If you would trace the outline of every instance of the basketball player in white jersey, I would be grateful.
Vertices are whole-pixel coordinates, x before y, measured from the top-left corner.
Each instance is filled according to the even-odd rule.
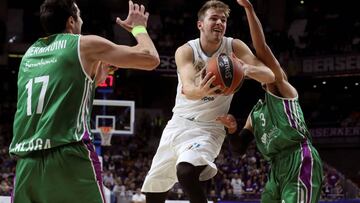
[[[205,181],[216,175],[217,168],[213,161],[217,157],[226,134],[223,124],[215,120],[220,116],[228,113],[233,95],[223,95],[215,93],[220,90],[219,86],[214,87],[210,86],[215,78],[212,73],[208,73],[202,78],[204,66],[209,58],[224,53],[229,55],[233,53],[240,60],[244,63],[245,76],[263,83],[274,82],[274,74],[254,56],[248,47],[241,40],[224,37],[230,9],[226,4],[217,0],[212,0],[205,3],[199,11],[197,26],[200,31],[200,38],[188,42],[178,48],[175,55],[179,81],[177,91],[175,107],[173,109],[173,116],[164,130],[156,153],[153,159],[151,168],[146,177],[141,191],[146,193],[146,203],[164,203],[167,193],[177,181],[180,184],[192,203],[207,203],[206,194],[202,187],[201,181]]]

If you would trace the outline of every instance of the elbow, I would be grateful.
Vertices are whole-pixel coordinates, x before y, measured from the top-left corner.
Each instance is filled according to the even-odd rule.
[[[186,99],[191,100],[197,100],[197,98],[196,98],[192,95],[188,93],[188,92],[183,90],[182,93],[185,97]]]
[[[159,56],[151,56],[149,59],[148,63],[146,65],[146,70],[150,71],[156,69],[160,64],[160,60]]]
[[[259,82],[263,83],[268,84],[274,83],[276,81],[275,78],[274,74],[273,73],[269,74],[271,73],[268,74],[260,79]]]
[[[186,99],[191,100],[198,100],[202,98],[201,95],[198,95],[194,93],[191,89],[192,88],[186,87],[188,86],[183,86],[182,89],[182,93],[185,97]]]
[[[266,78],[264,79],[267,80],[263,82],[265,83],[271,83],[275,82],[276,78],[275,79],[275,75],[270,69],[269,71]]]
[[[195,101],[198,100],[199,100],[199,99],[193,96],[187,95],[186,94],[184,95],[186,99]]]
[[[259,82],[268,84],[271,83],[275,82],[275,76],[273,72],[270,69],[264,73]]]
[[[161,62],[159,56],[160,55],[155,55],[157,56],[153,56],[152,65],[152,70],[156,69],[160,64]]]
[[[150,71],[156,69],[160,64],[160,58],[157,52],[153,53],[149,51],[151,50],[143,50],[143,52],[145,55],[145,60],[142,60],[142,62],[144,62],[143,66],[145,69],[146,70]]]

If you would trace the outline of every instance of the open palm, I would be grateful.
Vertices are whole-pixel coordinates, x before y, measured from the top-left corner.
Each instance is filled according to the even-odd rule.
[[[145,12],[145,8],[143,5],[135,4],[131,1],[129,1],[129,12],[127,17],[124,21],[119,18],[116,19],[116,23],[123,27],[125,29],[130,32],[133,28],[134,27],[139,25],[147,27],[147,21],[149,16],[149,12]]]

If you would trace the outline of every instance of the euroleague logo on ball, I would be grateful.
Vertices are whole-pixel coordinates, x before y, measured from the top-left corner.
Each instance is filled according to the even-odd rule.
[[[230,87],[233,77],[233,71],[232,62],[231,62],[229,57],[225,54],[220,54],[218,57],[218,63],[220,68],[221,66],[220,71],[221,71],[224,78],[225,79],[224,82],[227,87]]]
[[[242,64],[237,61],[236,56],[230,56],[224,53],[222,53],[217,56],[212,57],[208,62],[206,68],[206,72],[212,72],[216,79],[212,82],[211,87],[217,86],[219,85],[221,89],[216,90],[215,93],[227,95],[232,94],[240,88],[244,79],[244,70]]]
[[[233,76],[232,72],[232,67],[230,66],[229,59],[226,55],[222,54],[219,56],[219,60],[221,57],[221,60],[219,62],[219,66],[225,67],[224,68],[225,74],[225,78],[227,79],[231,79]]]

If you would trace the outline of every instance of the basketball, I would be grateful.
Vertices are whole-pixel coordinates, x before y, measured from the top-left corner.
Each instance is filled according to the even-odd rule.
[[[222,92],[218,92],[216,93],[221,93],[225,95],[233,94],[235,92],[240,88],[244,79],[244,73],[243,68],[241,63],[234,61],[236,60],[233,56],[229,56],[223,53],[219,55],[219,56],[211,58],[208,62],[206,72],[212,72],[216,77],[215,81],[211,84],[214,86],[220,85],[223,90]]]

